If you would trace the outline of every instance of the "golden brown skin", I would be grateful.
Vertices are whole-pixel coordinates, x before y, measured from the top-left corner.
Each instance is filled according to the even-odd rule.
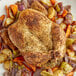
[[[45,14],[46,16],[48,14],[47,10],[42,4],[41,5],[39,1],[35,1],[31,4],[31,8],[32,8],[41,12]]]
[[[53,50],[53,52],[59,51],[58,52],[60,56],[60,58],[63,58],[64,54],[64,52],[63,52],[65,48],[65,35],[63,31],[59,26],[59,25],[56,24],[51,21],[42,13],[32,9],[27,9],[23,11],[22,11],[17,22],[13,24],[8,28],[8,32],[10,40],[12,41],[15,46],[19,49],[23,56],[26,62],[31,63],[29,64],[38,65],[36,66],[42,65],[48,62],[48,60],[51,60],[52,56],[51,50]],[[63,39],[64,37],[64,41]],[[53,47],[52,45],[53,43]],[[60,40],[57,40],[58,39]],[[58,59],[58,56],[57,57]]]

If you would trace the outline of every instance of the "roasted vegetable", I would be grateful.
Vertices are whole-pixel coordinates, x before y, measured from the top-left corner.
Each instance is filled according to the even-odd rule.
[[[9,17],[13,19],[15,18],[13,15],[13,14],[10,8],[9,9]]]
[[[15,5],[10,5],[10,8],[14,16],[16,16],[16,15],[18,11],[18,6],[14,4]]]
[[[0,18],[1,21],[3,21],[5,17],[5,15],[2,15]]]
[[[54,5],[55,5],[57,1],[55,0],[50,0],[53,6]]]
[[[74,72],[71,72],[66,75],[67,76],[73,76]]]
[[[63,71],[63,73],[67,74],[73,70],[73,67],[66,62],[62,62],[61,67],[61,68]]]
[[[72,28],[73,32],[76,32],[76,25],[73,25]]]
[[[6,18],[4,25],[4,27],[7,27],[15,21],[11,18]]]
[[[58,4],[55,6],[57,12],[61,12],[59,11],[61,10]]]
[[[51,4],[50,0],[39,0],[44,4],[50,6],[51,6]]]
[[[10,57],[12,57],[12,54],[11,50],[7,49],[3,49],[1,52],[7,56]]]
[[[10,17],[9,13],[9,9],[6,4],[5,8],[7,17],[8,19]]]
[[[68,38],[70,36],[71,32],[71,26],[69,24],[66,31],[66,37]]]
[[[57,68],[59,67],[55,67],[51,70],[54,72],[59,69]]]
[[[66,45],[67,47],[71,45],[72,45],[75,40],[71,38],[67,38]]]
[[[75,56],[75,52],[70,50],[71,49],[67,49],[67,53],[70,57],[74,57]]]
[[[71,13],[71,5],[67,5],[64,7],[68,12],[69,13]]]
[[[67,15],[68,11],[64,9],[63,14],[62,12],[62,17],[65,17]]]
[[[65,20],[64,23],[68,25],[68,24],[72,24],[73,20],[73,17],[71,13],[69,13],[65,16]]]
[[[20,12],[19,10],[16,15],[16,19],[18,19]]]
[[[62,23],[61,22],[60,26],[64,31],[66,28],[66,24]]]
[[[57,20],[56,18],[56,23],[59,24],[61,24],[62,23],[64,19],[62,18],[58,18]]]
[[[4,63],[4,67],[7,71],[8,70],[13,67],[13,62],[11,61],[5,61]]]
[[[64,76],[63,73],[63,71],[62,70],[58,70],[56,71],[55,71],[53,76]]]
[[[54,8],[52,7],[51,6],[48,10],[48,18],[51,19],[55,16],[56,12]]]
[[[42,71],[41,74],[41,76],[54,76],[49,73],[50,72],[44,71]]]
[[[2,63],[7,59],[7,55],[1,53],[0,56],[0,63]]]

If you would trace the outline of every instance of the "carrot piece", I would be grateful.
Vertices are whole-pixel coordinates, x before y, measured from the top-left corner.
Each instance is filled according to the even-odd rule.
[[[6,4],[5,8],[7,16],[8,17],[10,17],[9,13],[9,9]]]
[[[58,14],[58,16],[57,14],[58,18],[63,18],[61,17],[63,16]]]
[[[51,0],[51,2],[53,5],[58,1],[55,0]]]
[[[73,76],[74,72],[71,72],[66,75],[68,76]]]
[[[36,71],[36,67],[33,65],[26,63],[30,68],[31,66],[31,69],[35,72]]]
[[[3,21],[5,17],[5,15],[2,15],[0,18],[1,21]]]
[[[68,25],[66,33],[66,37],[70,37],[69,36],[71,32],[71,28],[70,25]]]
[[[58,68],[59,67],[54,67],[52,70],[53,72],[57,70]]]
[[[23,63],[25,61],[24,58],[21,56],[14,59],[13,59],[13,62],[15,62],[18,63],[19,65],[24,65],[27,70],[30,70],[30,68],[35,72],[36,71],[36,67],[34,65],[32,65],[26,62],[26,65]],[[28,65],[30,68],[27,67]],[[26,65],[27,65],[27,66]]]
[[[68,11],[64,9],[62,16],[63,17],[65,17],[67,15]]]
[[[54,17],[50,20],[55,21],[55,17]]]
[[[14,16],[17,14],[18,10],[18,6],[14,4],[15,5],[10,5],[10,7]]]

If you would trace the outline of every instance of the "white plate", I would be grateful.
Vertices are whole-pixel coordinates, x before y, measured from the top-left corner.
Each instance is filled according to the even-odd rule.
[[[63,2],[64,5],[71,5],[72,7],[72,13],[74,17],[75,21],[76,19],[76,0],[56,0],[59,1]],[[15,3],[16,1],[20,1],[18,0],[0,0],[0,16],[3,14],[5,14],[5,8],[4,10],[5,5],[9,5],[8,6],[11,4]],[[4,65],[0,64],[0,76],[3,76],[4,68],[3,70],[3,66]]]

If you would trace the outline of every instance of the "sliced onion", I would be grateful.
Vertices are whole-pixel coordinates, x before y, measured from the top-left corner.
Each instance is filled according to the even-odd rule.
[[[64,10],[63,4],[64,3],[60,2],[58,4],[60,8],[59,16],[60,14],[61,16]]]
[[[76,34],[72,34],[71,33],[70,38],[75,39],[76,39]]]
[[[70,14],[71,12],[71,5],[67,5],[64,7]]]
[[[62,18],[58,18],[56,21],[57,24],[61,24],[62,23],[64,19]]]
[[[65,20],[64,23],[68,24],[66,25],[72,24],[73,20],[72,15],[73,14],[69,13],[65,16]]]
[[[20,11],[21,11],[25,9],[24,5],[22,4],[18,5],[19,12]]]

